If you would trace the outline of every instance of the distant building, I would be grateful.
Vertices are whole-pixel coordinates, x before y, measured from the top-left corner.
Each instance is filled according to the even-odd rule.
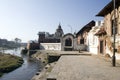
[[[57,27],[55,34],[53,35],[57,38],[61,38],[64,33],[62,29],[60,23],[58,27],[58,29]]]
[[[40,45],[40,49],[43,50],[61,50],[61,39],[64,34],[63,29],[62,29],[60,24],[59,24],[57,29],[56,30],[55,34],[50,34],[47,32],[39,32],[38,35],[38,42]]]
[[[46,35],[45,37],[45,32],[38,32],[38,42],[39,44],[44,42]]]
[[[38,40],[39,44],[42,43],[60,43],[62,41],[60,41],[62,36],[64,33],[62,29],[60,23],[58,27],[56,30],[55,34],[50,34],[47,32],[39,32],[38,35]]]
[[[34,50],[39,49],[39,45],[37,41],[30,40],[29,42],[28,40],[27,47],[25,47],[29,50]]]

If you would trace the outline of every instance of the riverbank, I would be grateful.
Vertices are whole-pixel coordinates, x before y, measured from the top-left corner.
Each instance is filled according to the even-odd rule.
[[[41,70],[36,73],[36,75],[30,80],[46,80],[47,76],[49,75],[56,63],[57,62],[53,62],[53,63],[48,64],[44,67],[42,71]]]
[[[33,58],[35,58],[45,64],[45,67],[41,70],[39,70],[36,74],[31,80],[46,80],[47,77],[55,65],[60,56],[61,55],[54,51],[39,51],[32,55]]]
[[[21,57],[15,56],[13,55],[0,53],[0,77],[5,73],[9,72],[14,70],[22,65],[24,61],[23,60]]]
[[[58,60],[61,55],[56,51],[50,51],[40,50],[42,51],[38,51],[34,54],[31,56],[34,58],[41,61],[42,63],[46,64],[54,62]]]

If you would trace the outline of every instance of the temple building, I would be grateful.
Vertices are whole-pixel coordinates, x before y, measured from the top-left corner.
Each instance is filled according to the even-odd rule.
[[[63,29],[62,29],[60,24],[59,24],[57,29],[56,30],[55,34],[50,34],[47,32],[39,32],[38,35],[38,40],[39,44],[42,43],[60,43],[61,41],[60,40],[63,34],[64,34]]]
[[[58,27],[56,30],[55,34],[54,34],[56,38],[61,38],[64,33],[62,29],[60,23]]]
[[[39,32],[38,35],[38,42],[40,45],[40,50],[61,50],[61,39],[64,34],[63,29],[62,29],[60,24],[59,23],[57,30],[56,28],[56,32],[54,34],[50,34],[47,32]]]
[[[60,23],[58,26],[58,28],[57,28],[55,33],[54,34],[50,34],[47,32],[39,32],[38,35],[38,41],[40,45],[40,50],[58,50],[62,51],[60,50],[65,51],[80,50],[87,50],[87,40],[86,42],[87,38],[87,34],[94,25],[95,27],[95,21],[92,20],[92,21],[88,23],[88,24],[83,27],[75,34],[70,33],[64,34],[63,29],[62,30]]]

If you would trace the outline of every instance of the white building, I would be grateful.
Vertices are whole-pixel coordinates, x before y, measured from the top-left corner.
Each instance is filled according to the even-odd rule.
[[[93,26],[92,28],[89,32],[87,38],[88,51],[94,54],[97,54],[98,52],[99,39],[98,36],[94,35],[98,32],[98,29],[99,31],[102,25],[103,27],[103,21],[97,21],[95,24],[94,28]]]

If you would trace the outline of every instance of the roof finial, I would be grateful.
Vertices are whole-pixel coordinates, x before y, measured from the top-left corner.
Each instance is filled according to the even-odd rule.
[[[58,30],[59,29],[61,29],[61,23],[59,22]]]

